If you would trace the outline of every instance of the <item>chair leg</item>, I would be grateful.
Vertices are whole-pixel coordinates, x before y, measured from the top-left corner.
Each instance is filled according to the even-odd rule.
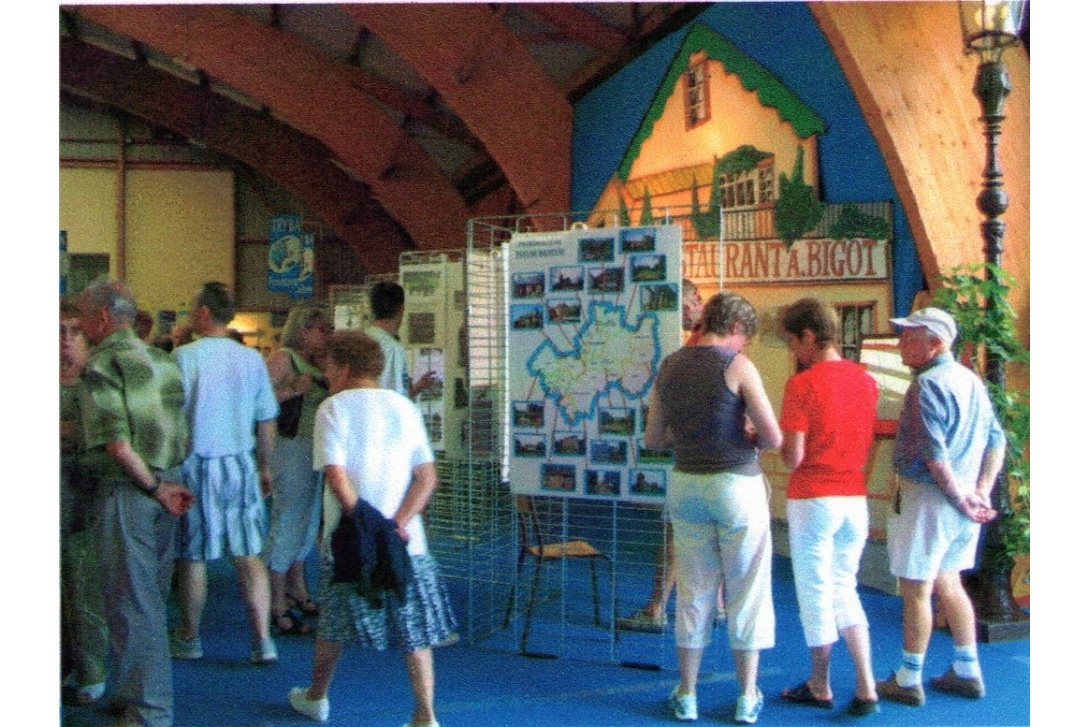
[[[542,561],[535,559],[535,567],[530,596],[524,621],[524,625],[520,645],[520,653],[526,653],[534,609],[536,604],[537,593],[539,584]]]
[[[524,558],[524,552],[520,552],[517,560],[515,577],[511,587],[503,625],[504,630],[510,626],[513,613],[517,586],[520,580],[522,567]]]

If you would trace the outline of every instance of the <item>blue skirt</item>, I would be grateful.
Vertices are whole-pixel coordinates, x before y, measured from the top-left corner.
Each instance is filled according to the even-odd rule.
[[[414,578],[403,604],[395,605],[388,596],[380,608],[372,608],[367,599],[357,594],[355,583],[332,583],[333,565],[331,560],[323,559],[319,571],[318,599],[321,605],[317,628],[317,638],[338,642],[353,641],[377,650],[394,649],[406,653],[449,642],[453,638],[457,624],[446,590],[439,576],[437,563],[430,554],[411,556]]]

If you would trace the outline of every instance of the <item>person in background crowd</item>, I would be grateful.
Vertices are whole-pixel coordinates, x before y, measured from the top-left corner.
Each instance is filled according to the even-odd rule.
[[[412,399],[437,380],[435,372],[430,370],[414,383],[408,373],[406,350],[397,338],[404,314],[405,292],[399,284],[392,281],[380,281],[372,287],[370,295],[371,311],[375,321],[364,331],[370,336],[380,343],[385,359],[385,367],[379,379],[379,385],[405,395]]]
[[[88,354],[87,344],[80,330],[78,306],[74,300],[62,300],[60,310],[60,430],[61,460],[60,464],[62,623],[69,673],[66,683],[75,690],[75,704],[85,705],[98,701],[105,692],[108,631],[105,619],[98,550],[95,541],[96,489],[94,481],[80,465],[79,458],[83,448],[80,403],[80,379]]]
[[[188,433],[183,405],[183,388],[178,368],[168,355],[138,339],[132,329],[137,307],[132,293],[118,281],[98,277],[79,297],[80,327],[93,347],[84,371],[81,401],[85,450],[82,461],[98,482],[100,507],[95,535],[99,544],[105,606],[111,645],[115,703],[122,713],[115,726],[169,727],[173,722],[173,697],[166,603],[175,551],[174,542],[177,519],[194,503],[193,494],[181,484],[180,465],[185,458]]]
[[[899,346],[903,363],[916,374],[906,393],[895,440],[893,463],[901,482],[887,526],[891,573],[898,578],[903,601],[903,662],[890,678],[877,684],[880,697],[916,707],[925,704],[921,670],[932,631],[932,593],[936,594],[954,642],[953,667],[928,683],[934,689],[969,698],[981,698],[986,694],[977,654],[976,620],[973,606],[962,584],[960,572],[973,567],[981,524],[997,516],[989,500],[1006,453],[1006,438],[993,409],[986,387],[973,371],[955,360],[950,350],[957,335],[956,321],[944,310],[929,307],[889,322],[901,328]]]
[[[172,657],[193,660],[204,656],[199,626],[207,595],[206,561],[217,560],[227,552],[233,560],[252,629],[251,662],[265,664],[277,661],[277,650],[269,632],[271,596],[268,570],[260,557],[268,528],[264,497],[272,488],[271,462],[278,408],[266,366],[260,354],[230,338],[226,327],[235,315],[235,304],[224,283],[206,282],[192,303],[190,321],[200,339],[172,351],[181,372],[192,447],[182,469],[184,481],[197,498],[197,504],[181,518],[179,533],[178,587],[181,620],[171,639]]]
[[[639,632],[664,633],[666,625],[666,607],[676,583],[676,572],[673,555],[674,544],[668,509],[663,506],[663,539],[656,553],[655,573],[649,598],[645,605],[627,617],[617,618],[617,629]],[[685,345],[696,345],[700,337],[700,323],[703,307],[703,300],[697,287],[692,281],[686,278],[683,282],[682,313],[682,329],[689,334]],[[720,595],[720,612],[722,607]]]
[[[282,331],[282,345],[269,356],[267,364],[280,412],[273,462],[272,508],[265,555],[271,578],[273,624],[282,635],[310,634],[311,628],[291,611],[292,604],[305,616],[316,615],[318,607],[311,598],[305,576],[304,561],[316,542],[321,514],[322,478],[312,467],[312,435],[315,412],[327,394],[326,383],[320,368],[326,342],[333,329],[327,310],[321,305],[303,304],[292,309]]]
[[[326,496],[319,593],[321,604],[310,687],[293,687],[288,700],[295,710],[319,722],[329,718],[328,690],[345,641],[354,641],[379,650],[390,648],[403,652],[416,705],[407,727],[438,727],[434,709],[435,682],[432,647],[450,642],[454,632],[454,616],[434,558],[430,555],[421,515],[438,483],[434,462],[420,413],[406,397],[377,384],[384,366],[381,345],[360,331],[335,332],[328,347],[325,371],[331,394],[318,411],[314,432],[314,465],[324,470],[328,491]],[[412,578],[403,596],[386,591],[376,603],[360,595],[358,581],[334,582],[332,534],[343,517],[359,521],[361,501],[378,512],[377,516],[406,543]]]
[[[648,448],[675,447],[675,463],[667,498],[674,533],[678,599],[675,629],[680,680],[667,701],[678,720],[697,720],[696,681],[716,614],[717,591],[723,582],[728,634],[741,691],[736,704],[735,722],[754,724],[764,704],[757,680],[760,650],[775,646],[775,620],[771,591],[772,548],[767,488],[758,460],[759,449],[779,447],[783,438],[756,366],[740,352],[757,330],[758,316],[748,301],[734,293],[718,293],[705,304],[701,324],[702,333],[697,345],[681,348],[664,359],[652,389],[645,441]]]
[[[859,717],[879,711],[871,660],[868,621],[858,595],[856,578],[869,531],[865,462],[873,442],[878,400],[877,383],[861,365],[842,359],[836,345],[837,323],[834,313],[815,298],[804,298],[784,308],[779,323],[801,372],[791,377],[786,384],[780,421],[783,437],[781,457],[790,471],[786,509],[793,574],[804,635],[810,652],[811,670],[809,678],[780,696],[789,702],[832,710],[833,696],[830,684],[830,658],[838,633],[843,636],[855,667],[856,688],[846,713]]]
[[[152,343],[152,335],[154,327],[154,321],[152,315],[146,311],[138,310],[136,316],[134,324],[134,330],[137,336],[142,340],[148,343]]]

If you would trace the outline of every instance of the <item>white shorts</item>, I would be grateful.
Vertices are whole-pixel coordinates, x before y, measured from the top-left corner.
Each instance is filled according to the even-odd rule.
[[[890,513],[887,525],[887,541],[892,576],[919,581],[933,581],[939,573],[964,571],[974,566],[980,526],[961,513],[945,496],[936,485],[900,478],[900,513]]]

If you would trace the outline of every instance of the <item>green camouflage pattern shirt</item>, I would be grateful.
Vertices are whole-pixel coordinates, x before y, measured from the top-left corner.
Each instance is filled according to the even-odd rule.
[[[94,474],[103,479],[129,479],[124,470],[106,451],[105,445],[114,441],[126,441],[152,470],[165,470],[180,465],[186,456],[188,427],[183,406],[183,387],[179,368],[169,354],[140,340],[131,328],[124,328],[113,333],[91,349],[82,377],[84,383],[81,403],[85,446],[84,461]]]

